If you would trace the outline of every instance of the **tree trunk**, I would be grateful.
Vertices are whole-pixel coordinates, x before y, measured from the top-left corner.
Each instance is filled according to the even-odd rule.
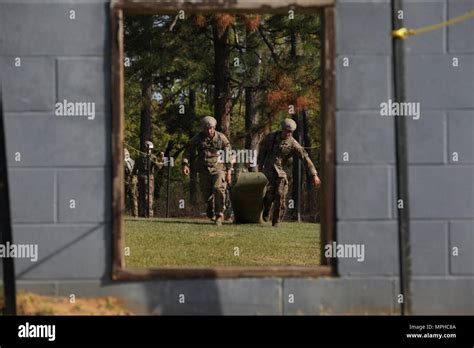
[[[259,115],[257,110],[255,106],[256,90],[252,87],[246,87],[245,90],[245,144],[245,148],[254,150],[258,148],[257,147],[259,142],[259,135],[256,129],[258,123]]]
[[[145,141],[151,141],[152,137],[152,88],[152,82],[150,78],[143,78],[141,83],[142,91],[142,101],[140,119],[140,145],[141,151],[145,152],[146,150]]]
[[[301,161],[298,156],[293,156],[293,163],[292,174],[293,178],[292,183],[292,197],[294,202],[293,219],[297,221],[301,221],[302,199],[301,195],[302,175],[302,166]],[[296,113],[293,118],[297,125],[297,130],[293,133],[293,137],[299,142],[301,146],[305,146],[302,135],[302,128],[301,115],[298,113]]]
[[[214,54],[215,58],[214,63],[214,115],[217,121],[217,130],[223,133],[229,138],[230,133],[230,117],[232,102],[231,98],[230,77],[230,50],[228,46],[229,37],[228,28],[224,29],[220,28],[214,20],[212,25],[213,33]]]
[[[145,142],[151,140],[152,136],[152,124],[151,120],[152,112],[151,104],[152,98],[152,80],[146,77],[143,78],[141,83],[142,91],[141,90],[142,101],[140,119],[140,148],[142,152],[146,152],[146,147]],[[139,217],[149,217],[149,182],[147,176],[139,175],[138,181],[139,193]]]
[[[313,216],[317,213],[313,210],[314,204],[310,204],[315,201],[316,190],[313,186],[311,178],[307,173],[307,170],[305,171],[306,185],[304,204],[304,213]],[[303,130],[302,128],[304,146],[308,148],[307,151],[311,159],[311,150],[309,149],[311,146],[311,141],[309,131],[309,125],[308,116],[305,109],[302,112],[302,124]]]
[[[293,156],[293,167],[292,171],[293,177],[292,184],[292,197],[294,201],[293,219],[297,221],[301,221],[301,187],[302,179],[301,160],[297,156]],[[301,118],[297,110],[293,118],[297,125],[297,129],[294,133],[294,138],[303,146],[305,146],[303,140],[302,133],[302,123],[300,120]],[[295,31],[292,29],[290,36],[291,42],[291,58],[293,65],[293,69],[296,69],[297,58],[296,53],[297,40]]]
[[[247,48],[245,57],[247,69],[245,76],[246,80],[245,93],[245,149],[257,150],[260,139],[260,135],[257,129],[259,118],[259,114],[255,104],[256,104],[257,94],[257,86],[259,82],[260,69],[259,58],[252,50],[258,47],[258,34],[247,29],[246,32],[246,46]],[[249,167],[249,171],[253,172],[258,170],[258,166],[253,167]]]

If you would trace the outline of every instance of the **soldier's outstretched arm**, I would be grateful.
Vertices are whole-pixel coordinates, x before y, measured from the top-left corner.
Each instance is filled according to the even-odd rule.
[[[300,158],[303,162],[310,175],[314,177],[314,182],[317,186],[320,182],[320,179],[319,179],[317,171],[314,165],[307,152],[299,143],[295,141],[293,148],[293,154],[294,154]]]

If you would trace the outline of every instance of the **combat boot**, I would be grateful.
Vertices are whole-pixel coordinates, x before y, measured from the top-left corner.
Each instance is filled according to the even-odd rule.
[[[264,221],[264,222],[268,222],[270,218],[270,211],[268,210],[264,210],[262,216],[262,217]]]
[[[223,220],[223,216],[221,215],[217,215],[215,219],[215,225],[220,226],[222,225]]]
[[[208,205],[207,209],[206,214],[209,219],[214,222],[216,218],[214,212],[213,207]]]

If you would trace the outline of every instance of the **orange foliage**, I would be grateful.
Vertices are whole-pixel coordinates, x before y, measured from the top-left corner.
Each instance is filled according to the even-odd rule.
[[[260,24],[261,17],[257,15],[253,16],[246,16],[245,19],[245,24],[247,29],[252,32],[255,32]]]
[[[222,15],[218,15],[216,19],[217,21],[217,25],[219,29],[219,30],[223,31],[230,25],[234,23],[235,19],[235,17],[229,14],[220,14]]]
[[[268,92],[266,96],[265,103],[269,108],[273,114],[275,114],[280,111],[287,111],[288,105],[294,105],[296,110],[300,112],[305,109],[317,109],[319,101],[317,95],[299,95],[293,82],[292,78],[285,74],[277,72],[275,77],[276,87]]]
[[[268,93],[266,97],[267,104],[272,108],[273,108],[277,109],[281,107],[281,104],[284,104],[285,99],[285,94],[283,91],[279,90],[273,90]]]
[[[277,84],[278,88],[283,90],[288,91],[292,89],[293,87],[293,82],[291,78],[286,75],[282,74],[278,76],[277,77]]]
[[[201,15],[197,15],[196,18],[196,23],[199,27],[203,27],[207,24],[207,20],[205,16]]]
[[[308,109],[313,104],[311,100],[308,98],[304,96],[298,96],[296,100],[295,106],[298,111],[302,111],[304,109]]]

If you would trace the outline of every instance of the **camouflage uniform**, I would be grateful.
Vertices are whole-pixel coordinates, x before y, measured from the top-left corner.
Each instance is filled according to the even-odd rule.
[[[258,157],[259,168],[265,175],[269,181],[264,199],[264,219],[268,221],[271,207],[273,203],[273,212],[272,223],[276,224],[282,220],[285,214],[286,208],[286,198],[288,191],[288,179],[285,170],[289,160],[295,155],[301,159],[312,176],[316,176],[317,172],[312,162],[304,148],[291,136],[287,139],[282,139],[280,130],[266,136],[261,142]]]
[[[156,156],[143,154],[140,154],[135,163],[135,166],[132,175],[136,175],[138,178],[138,195],[139,199],[138,204],[138,216],[143,217],[153,217],[154,189],[154,177],[157,171],[163,167],[163,162],[159,160]],[[148,198],[146,197],[148,192]]]
[[[183,160],[183,165],[190,165],[188,160],[197,154],[196,168],[199,174],[200,185],[204,200],[207,202],[207,215],[211,220],[218,216],[223,217],[225,206],[226,183],[225,178],[225,171],[232,168],[232,163],[224,163],[220,157],[218,151],[231,151],[230,142],[224,134],[217,131],[212,139],[202,132],[193,137],[186,146],[185,158]]]
[[[135,165],[135,161],[130,157],[127,150],[127,154],[125,157],[125,162],[124,160],[125,168],[125,187],[126,203],[131,206],[131,212],[133,217],[138,217],[138,200],[137,183],[137,179],[136,175],[132,175],[133,170]]]
[[[131,178],[130,182],[130,186],[129,195],[132,206],[132,216],[134,217],[138,217],[138,179],[136,175],[132,175]]]

